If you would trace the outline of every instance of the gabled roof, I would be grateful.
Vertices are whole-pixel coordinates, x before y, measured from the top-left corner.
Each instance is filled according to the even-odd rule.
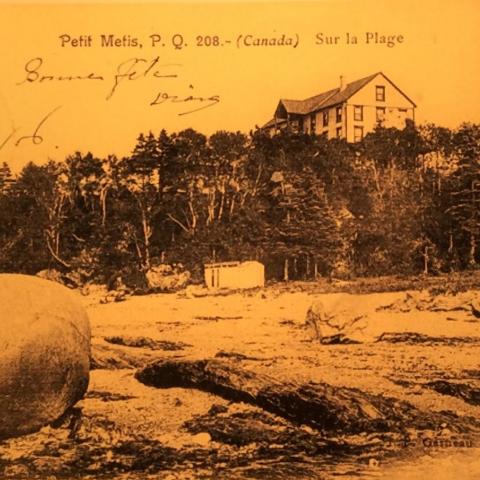
[[[303,100],[281,99],[279,103],[279,109],[282,105],[288,113],[294,113],[301,114],[308,113],[305,110],[304,102]]]
[[[261,127],[262,129],[267,128],[274,127],[272,126],[283,124],[281,123],[286,123],[286,119],[277,119],[273,118],[270,120],[265,124]]]
[[[306,99],[301,101],[302,107],[302,111],[301,113],[305,114],[310,113],[316,110],[325,104],[333,97],[338,93],[339,89],[336,88]]]
[[[333,89],[303,100],[281,99],[276,110],[283,107],[287,113],[305,115],[333,105],[339,104],[347,100],[377,76],[382,75],[406,98],[416,107],[415,103],[409,98],[389,79],[381,72],[377,72],[373,74],[347,84],[343,89],[337,88]]]
[[[369,76],[355,81],[347,84],[344,89],[341,90],[337,87],[335,94],[330,97],[327,101],[320,105],[322,109],[323,108],[337,104],[345,101],[356,93],[362,88],[366,85],[378,75],[382,72],[378,72]]]

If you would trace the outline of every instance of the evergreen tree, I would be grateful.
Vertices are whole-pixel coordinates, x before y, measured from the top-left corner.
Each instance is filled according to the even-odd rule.
[[[291,267],[293,267],[293,277],[298,276],[299,270],[298,264],[302,259],[304,263],[304,275],[311,275],[310,266],[313,265],[313,272],[317,274],[319,265],[324,273],[331,271],[340,251],[341,241],[335,216],[329,204],[321,181],[317,179],[311,169],[306,169],[302,174],[294,173],[285,178],[282,173],[278,172],[272,176],[272,188],[270,192],[270,208],[268,212],[268,226],[266,230],[266,250],[272,254],[283,258],[285,280],[291,278]]]
[[[450,177],[450,198],[451,205],[447,210],[457,226],[457,236],[461,242],[464,238],[466,254],[466,264],[470,267],[477,266],[478,250],[478,243],[480,236],[480,125],[470,124],[463,124],[454,136],[454,147],[457,160],[457,167]]]

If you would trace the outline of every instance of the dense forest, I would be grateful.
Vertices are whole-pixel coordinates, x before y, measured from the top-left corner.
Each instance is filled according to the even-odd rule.
[[[0,271],[34,273],[47,268],[74,273],[80,282],[104,282],[120,272],[126,279],[141,276],[158,264],[181,264],[199,280],[204,262],[249,259],[264,261],[269,279],[312,279],[322,275],[343,278],[392,274],[434,274],[477,267],[480,257],[478,243],[480,236],[480,125],[466,123],[453,130],[429,124],[417,127],[410,123],[404,130],[379,127],[356,144],[286,131],[271,137],[259,130],[248,134],[220,131],[208,137],[190,129],[177,133],[141,134],[130,156],[101,158],[76,152],[63,162],[28,163],[14,180],[6,162],[0,170]]]

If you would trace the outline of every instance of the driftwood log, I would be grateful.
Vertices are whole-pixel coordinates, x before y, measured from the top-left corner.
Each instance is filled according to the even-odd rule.
[[[144,384],[160,388],[180,387],[185,388],[193,388],[218,395],[230,401],[249,403],[294,422],[307,425],[321,431],[348,433],[371,432],[401,432],[408,428],[423,430],[438,430],[442,424],[447,424],[452,431],[464,432],[479,428],[480,422],[470,418],[463,418],[449,412],[422,412],[407,402],[365,392],[355,388],[337,387],[324,383],[312,382],[305,384],[279,381],[270,376],[258,374],[227,361],[215,359],[193,361],[185,360],[161,360],[148,365],[136,373],[136,378]]]

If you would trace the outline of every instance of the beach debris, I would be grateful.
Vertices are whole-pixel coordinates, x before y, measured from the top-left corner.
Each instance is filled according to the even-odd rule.
[[[173,292],[185,288],[189,283],[191,275],[189,271],[184,270],[182,265],[175,265],[162,264],[151,267],[145,274],[148,286],[152,291],[167,292]]]
[[[380,395],[371,394],[355,388],[340,387],[321,382],[298,383],[282,381],[264,374],[258,374],[246,368],[242,368],[232,362],[215,359],[198,360],[162,360],[156,361],[139,370],[135,375],[136,379],[145,385],[160,388],[193,388],[215,394],[229,401],[245,403],[259,407],[266,411],[290,421],[309,426],[317,430],[353,434],[364,432],[389,432],[401,431],[405,424],[420,430],[434,430],[443,423],[451,425],[452,430],[469,428],[471,421],[447,412],[423,412],[407,402]],[[475,425],[480,429],[480,421]]]
[[[145,348],[153,350],[175,351],[184,349],[193,346],[183,342],[177,342],[162,340],[158,340],[147,337],[112,336],[107,336],[103,338],[107,342],[112,344],[138,348]]]
[[[433,390],[440,394],[447,395],[459,398],[463,400],[467,403],[473,405],[480,405],[480,389],[476,388],[464,383],[455,383],[444,380],[436,380],[424,384],[424,386]]]
[[[352,304],[350,296],[344,294],[333,305],[327,305],[318,299],[314,301],[307,311],[305,324],[310,330],[313,338],[325,344],[350,343],[358,343],[365,340],[363,333],[368,325],[368,316],[355,309],[357,305]]]

